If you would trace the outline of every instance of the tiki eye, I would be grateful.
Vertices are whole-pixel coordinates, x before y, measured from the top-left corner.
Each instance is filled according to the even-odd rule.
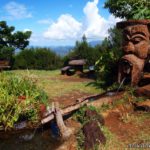
[[[124,40],[127,41],[129,40],[127,36],[124,36]]]
[[[134,44],[138,44],[139,42],[143,40],[143,38],[139,37],[134,37],[132,40],[132,41]]]

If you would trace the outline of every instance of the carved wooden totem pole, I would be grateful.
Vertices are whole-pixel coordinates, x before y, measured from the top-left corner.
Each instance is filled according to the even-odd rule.
[[[144,74],[145,68],[149,68],[150,48],[150,20],[128,20],[130,21],[125,21],[117,23],[117,27],[123,29],[123,36],[122,49],[124,52],[124,56],[121,58],[119,66],[118,76],[118,80],[121,84],[121,81],[125,78],[131,79],[130,80],[131,87],[132,86],[137,86],[142,78]]]

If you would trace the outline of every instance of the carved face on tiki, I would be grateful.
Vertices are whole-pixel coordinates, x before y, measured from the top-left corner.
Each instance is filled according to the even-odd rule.
[[[136,20],[129,20],[131,21],[126,21],[118,23],[117,25],[118,27],[123,29],[123,37],[122,50],[124,51],[125,55],[121,58],[120,62],[119,67],[118,81],[121,82],[122,79],[128,76],[129,77],[130,75],[130,81],[132,86],[134,86],[138,85],[139,82],[142,77],[143,70],[145,63],[145,62],[148,57],[150,49],[150,34],[149,30],[148,25],[150,22],[150,20],[140,20],[134,21]]]
[[[129,26],[124,29],[123,34],[123,43],[122,47],[124,52],[126,53],[124,54],[133,54],[137,56],[137,57],[142,59],[146,59],[148,55],[148,51],[150,42],[150,38],[149,31],[147,25],[132,25],[134,26]]]

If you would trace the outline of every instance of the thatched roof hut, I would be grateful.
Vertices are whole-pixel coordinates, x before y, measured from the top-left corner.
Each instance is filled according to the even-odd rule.
[[[73,59],[75,60],[71,60],[68,62],[68,66],[63,67],[61,70],[61,74],[73,74],[74,71],[74,73],[77,71],[83,72],[83,67],[86,63],[86,60],[84,59]],[[73,68],[73,72],[72,72],[71,68],[72,70]]]
[[[65,71],[71,68],[70,66],[66,66],[62,68],[61,67],[61,71]]]
[[[71,66],[81,66],[82,64],[82,66],[86,64],[86,60],[84,59],[81,59],[77,60],[72,60],[67,63]]]

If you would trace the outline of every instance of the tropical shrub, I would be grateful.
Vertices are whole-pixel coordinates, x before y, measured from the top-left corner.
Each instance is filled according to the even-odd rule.
[[[40,104],[46,104],[46,102],[48,98],[45,92],[37,87],[34,80],[32,80],[27,77],[18,76],[12,73],[1,73],[0,76],[0,127],[3,128],[7,129],[9,128],[13,128],[15,123],[19,121],[20,119],[24,119],[29,120],[33,123],[38,121],[39,117],[39,108]]]
[[[118,66],[118,62],[122,55],[121,45],[122,41],[121,39],[122,39],[121,31],[115,27],[110,29],[109,30],[109,34],[108,38],[105,38],[101,45],[100,44],[99,48],[101,52],[99,56],[99,59],[96,61],[95,66],[96,71],[97,75],[97,83],[104,88],[106,87],[106,88],[111,85],[115,82],[117,78]]]

